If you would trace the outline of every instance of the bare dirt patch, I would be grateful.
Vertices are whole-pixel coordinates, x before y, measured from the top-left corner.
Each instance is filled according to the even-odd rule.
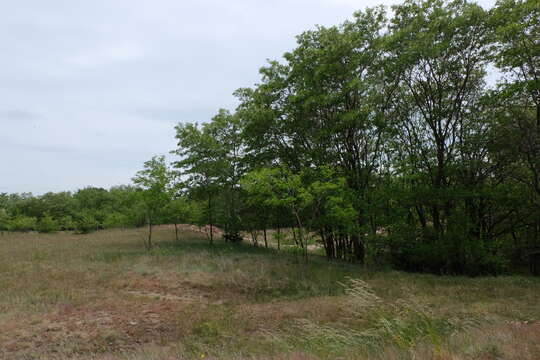
[[[197,322],[205,304],[195,304],[191,299],[187,301],[176,296],[136,296],[129,299],[118,298],[118,294],[110,294],[110,298],[91,305],[77,307],[67,304],[61,305],[53,312],[27,319],[12,319],[0,326],[0,359],[15,359],[23,354],[32,355],[56,354],[60,352],[69,355],[127,350],[132,349],[142,344],[161,343],[177,340],[190,331],[193,323]]]

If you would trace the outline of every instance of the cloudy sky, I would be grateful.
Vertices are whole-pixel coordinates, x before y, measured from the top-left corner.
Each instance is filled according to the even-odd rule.
[[[259,80],[258,69],[269,59],[277,59],[295,45],[294,36],[317,25],[332,25],[345,21],[355,10],[382,3],[393,4],[394,0],[48,0],[20,0],[0,2],[0,192],[32,192],[39,194],[49,191],[73,190],[90,185],[106,187],[127,183],[144,161],[156,154],[166,154],[175,147],[174,126],[177,122],[207,121],[221,108],[234,108],[236,104],[231,92],[240,87],[251,86]],[[490,6],[494,0],[481,0],[481,5]]]

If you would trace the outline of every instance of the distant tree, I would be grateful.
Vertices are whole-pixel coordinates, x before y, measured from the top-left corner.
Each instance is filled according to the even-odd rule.
[[[188,189],[193,196],[205,199],[206,204],[205,209],[206,221],[210,228],[209,239],[211,244],[213,244],[214,236],[214,228],[216,217],[216,198],[218,195],[220,187],[220,180],[226,170],[227,166],[223,150],[216,138],[212,126],[205,124],[203,126],[188,123],[176,125],[176,138],[178,142],[178,148],[173,152],[181,158],[173,164],[179,172],[179,176],[183,178],[183,186]]]
[[[77,204],[71,192],[63,192],[55,193],[49,192],[39,196],[39,201],[41,202],[43,211],[36,216],[41,217],[45,214],[49,214],[53,219],[58,219],[66,215],[72,214],[76,209]]]
[[[222,220],[225,232],[224,237],[226,241],[237,242],[243,240],[239,233],[242,226],[240,216],[242,202],[239,184],[239,180],[245,172],[244,151],[244,140],[242,136],[242,125],[239,117],[235,114],[231,114],[229,111],[221,109],[218,113],[207,126],[208,131],[218,144],[221,149],[220,157],[223,168],[218,180],[224,203],[224,210]]]
[[[103,228],[107,229],[112,228],[123,228],[129,226],[129,222],[128,215],[120,212],[111,212],[107,213],[104,219],[102,224]]]
[[[166,217],[168,221],[174,223],[175,229],[175,236],[177,243],[179,240],[178,224],[188,223],[192,223],[196,221],[196,211],[194,203],[189,201],[184,197],[178,197],[169,202],[166,209]]]
[[[1,208],[0,206],[0,232],[8,230],[8,226],[10,218],[5,208]]]
[[[245,191],[254,198],[254,201],[264,198],[263,204],[272,207],[283,207],[289,209],[293,215],[297,226],[298,244],[302,248],[306,262],[307,260],[307,249],[306,222],[304,218],[304,211],[311,203],[314,200],[302,182],[301,176],[292,172],[291,170],[285,167],[278,167],[274,168],[266,168],[248,173],[241,181],[242,186]]]
[[[57,220],[61,231],[71,231],[76,229],[76,223],[72,215],[66,215]]]
[[[11,219],[8,223],[7,227],[9,231],[23,231],[21,232],[36,231],[38,219],[34,217],[30,217],[22,215],[18,215]]]
[[[60,227],[58,223],[49,213],[45,213],[43,217],[40,218],[36,226],[36,230],[41,233],[49,233],[57,231],[61,228]]]
[[[111,198],[108,191],[106,189],[94,187],[88,187],[79,190],[72,196],[76,202],[79,209],[88,209],[97,210],[102,209],[106,206],[111,203]]]
[[[99,230],[100,224],[96,218],[93,211],[85,209],[76,213],[75,227],[77,232],[83,234],[91,233],[91,232]]]
[[[165,160],[165,156],[154,156],[152,159],[144,163],[144,168],[135,175],[133,181],[141,190],[141,198],[145,208],[148,226],[148,235],[146,245],[148,250],[152,248],[152,228],[157,217],[162,214],[171,200],[171,183],[173,176],[171,171]]]

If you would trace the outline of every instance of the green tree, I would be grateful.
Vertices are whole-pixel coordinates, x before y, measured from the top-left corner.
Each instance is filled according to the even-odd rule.
[[[451,169],[459,158],[459,143],[465,140],[466,123],[473,120],[476,106],[482,93],[485,73],[484,69],[487,58],[485,12],[479,6],[461,1],[446,2],[439,0],[416,1],[410,0],[394,7],[395,16],[392,20],[391,31],[386,44],[392,53],[391,62],[395,76],[400,79],[400,91],[396,100],[396,134],[398,138],[397,152],[402,171],[411,171],[425,174],[431,194],[428,206],[434,228],[442,237],[454,203],[450,200],[453,184]]]
[[[35,231],[37,227],[37,222],[38,222],[37,218],[21,215],[13,217],[8,223],[7,228],[9,231],[23,231],[21,232]]]
[[[176,125],[176,138],[178,142],[178,148],[173,152],[181,158],[173,165],[179,170],[179,176],[183,178],[183,187],[189,190],[193,196],[205,199],[206,203],[205,211],[206,215],[206,220],[210,228],[209,241],[213,245],[214,237],[214,229],[216,217],[216,202],[221,185],[221,181],[228,170],[228,165],[224,155],[224,149],[217,139],[216,126],[207,123],[202,125],[188,123]]]
[[[502,166],[501,175],[505,177],[505,182],[512,186],[512,194],[517,197],[511,229],[514,244],[520,243],[526,246],[540,246],[540,54],[540,3],[535,0],[499,0],[491,11],[490,18],[492,41],[492,59],[503,75],[493,96],[493,106],[492,117],[497,121],[491,135],[493,156]]]
[[[49,233],[54,232],[59,230],[59,225],[58,223],[49,213],[45,213],[43,217],[39,220],[36,226],[36,230],[41,233]]]
[[[381,45],[382,38],[381,34],[387,22],[383,8],[377,8],[355,13],[354,20],[338,26],[328,28],[322,27],[301,34],[297,39],[298,45],[293,51],[284,55],[286,64],[271,62],[268,67],[261,69],[263,83],[253,90],[244,89],[237,92],[242,102],[239,108],[239,115],[245,119],[245,136],[250,157],[263,160],[268,164],[282,163],[299,173],[303,168],[330,166],[346,179],[346,186],[356,193],[354,206],[356,210],[358,226],[363,226],[367,221],[366,207],[367,191],[372,177],[383,165],[383,150],[389,132],[384,116],[389,112],[391,96],[396,85],[384,77],[383,66],[384,49]],[[350,234],[353,245],[351,249],[357,261],[364,261],[364,248],[363,233]]]
[[[174,224],[175,228],[175,237],[177,242],[179,241],[178,224],[189,223],[194,223],[196,220],[196,211],[194,203],[189,201],[186,197],[178,197],[169,202],[166,209],[166,218]]]
[[[299,245],[303,250],[306,261],[307,259],[307,238],[305,235],[305,229],[303,216],[303,210],[309,205],[312,200],[310,195],[303,186],[301,176],[293,173],[291,170],[285,167],[278,167],[274,168],[265,168],[248,173],[241,181],[242,187],[247,193],[253,197],[254,201],[264,198],[263,204],[272,207],[283,207],[289,209],[293,215],[297,226]]]
[[[141,198],[145,208],[148,226],[148,235],[146,245],[147,249],[151,249],[153,245],[152,242],[152,229],[157,217],[161,215],[171,200],[171,194],[173,174],[166,162],[164,156],[155,156],[150,160],[145,162],[143,170],[139,170],[133,179],[134,184],[140,188],[141,192]]]
[[[0,207],[0,232],[3,231],[8,230],[8,226],[10,218],[6,210],[6,209]]]

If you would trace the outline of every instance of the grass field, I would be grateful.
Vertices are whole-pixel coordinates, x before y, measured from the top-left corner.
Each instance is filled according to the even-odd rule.
[[[124,359],[138,360],[149,359],[519,359],[540,359],[540,279],[525,277],[499,277],[479,278],[443,277],[368,269],[345,263],[332,263],[314,256],[307,266],[296,255],[243,245],[232,246],[219,242],[210,249],[204,235],[183,231],[180,242],[175,242],[173,230],[162,228],[155,232],[156,247],[148,252],[143,249],[144,230],[109,230],[87,235],[59,234],[0,234],[0,359],[92,359],[101,360]]]

